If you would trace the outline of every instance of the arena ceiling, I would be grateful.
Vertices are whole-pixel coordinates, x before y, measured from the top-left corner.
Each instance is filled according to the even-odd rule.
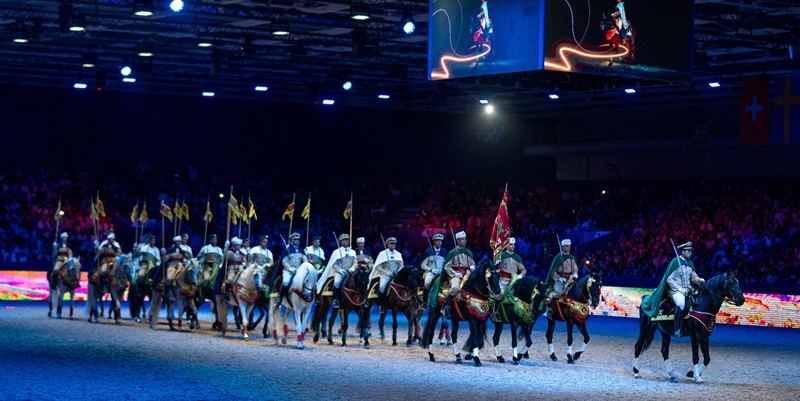
[[[0,85],[68,88],[81,79],[91,88],[100,84],[104,90],[193,95],[212,90],[218,97],[249,98],[285,102],[316,102],[330,96],[342,105],[468,113],[475,111],[480,98],[489,98],[509,113],[538,117],[602,110],[618,102],[616,91],[631,83],[620,80],[551,72],[540,72],[433,82],[427,80],[427,26],[429,2],[418,0],[221,0],[185,1],[184,11],[176,13],[168,8],[169,1],[155,1],[156,11],[150,16],[134,16],[134,1],[119,0],[71,1],[21,0],[0,0]],[[800,8],[796,1],[766,0],[696,0],[694,79],[690,84],[642,82],[637,107],[647,108],[675,102],[738,102],[738,79],[747,75],[780,76],[798,72],[798,64],[790,59],[790,49],[796,53],[800,31]],[[85,21],[85,31],[75,33],[60,26],[59,6],[72,5],[79,21]],[[131,84],[121,82],[120,69],[124,65],[130,65],[138,82]],[[400,21],[412,16],[417,24],[416,32],[408,36],[401,31]],[[352,20],[352,12],[365,9],[371,18],[365,21]],[[561,97],[556,103],[546,96],[558,86]],[[724,83],[720,90],[708,90],[710,79]],[[353,81],[353,89],[344,93],[342,82]],[[265,93],[252,90],[257,84],[269,87]],[[277,30],[288,30],[288,36],[275,35]],[[387,100],[377,99],[378,93],[392,96]],[[22,35],[28,42],[15,42]]]

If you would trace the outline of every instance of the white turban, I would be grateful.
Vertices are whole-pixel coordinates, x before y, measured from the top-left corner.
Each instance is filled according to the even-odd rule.
[[[461,232],[456,233],[456,236],[455,234],[456,239],[462,238],[466,238],[466,233],[463,231],[459,231]]]
[[[68,236],[69,235],[65,232],[63,232],[60,234],[60,238],[67,238]]]
[[[365,238],[363,237],[359,237],[356,239],[356,243],[365,243]]]
[[[242,245],[243,241],[244,240],[237,238],[239,237],[234,237],[231,241],[232,244],[237,245]]]
[[[113,233],[109,233],[107,237],[107,239],[111,240],[115,239],[115,234]]]
[[[174,242],[179,242],[183,239],[182,238],[179,234],[177,237],[176,235],[173,239]]]
[[[565,239],[561,241],[561,245],[564,246],[571,245],[571,240],[569,239]]]
[[[515,238],[513,237],[512,236],[509,240],[509,244],[515,244],[516,242]]]

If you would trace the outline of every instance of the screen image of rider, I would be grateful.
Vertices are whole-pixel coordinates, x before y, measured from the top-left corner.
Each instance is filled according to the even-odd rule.
[[[517,0],[511,1],[487,0],[434,0],[431,4],[429,39],[429,78],[434,80],[534,70],[542,68],[542,17],[544,4],[542,0],[528,1]]]

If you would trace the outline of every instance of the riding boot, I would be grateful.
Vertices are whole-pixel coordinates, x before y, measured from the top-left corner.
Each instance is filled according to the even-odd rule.
[[[683,311],[680,307],[676,306],[674,313],[674,325],[675,331],[673,335],[674,337],[681,338],[682,336],[683,312]]]
[[[333,301],[331,306],[336,309],[340,308],[340,301],[342,289],[334,287],[333,296]]]
[[[285,285],[283,285],[279,293],[279,294],[275,307],[279,307],[282,305],[282,301],[284,297],[288,297],[288,287]]]
[[[379,292],[378,295],[379,314],[385,314],[386,308],[385,309],[386,300],[387,296],[385,292]]]
[[[451,319],[451,314],[450,305],[454,297],[453,295],[448,294],[445,299],[443,303],[441,311],[447,319]]]
[[[423,294],[421,299],[420,300],[420,309],[424,311],[426,309],[427,305],[427,300],[429,295],[430,289],[427,289],[427,288],[423,290]]]

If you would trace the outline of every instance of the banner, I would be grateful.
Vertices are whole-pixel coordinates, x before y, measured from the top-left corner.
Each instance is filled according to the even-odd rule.
[[[800,143],[800,74],[795,76],[779,77],[775,78],[773,83],[772,116],[772,135],[770,139],[770,143],[779,144]]]
[[[769,130],[768,103],[768,96],[769,86],[767,81],[758,76],[751,76],[742,78],[741,101],[740,111],[741,117],[741,132],[740,141],[743,145],[766,144],[768,139]]]

